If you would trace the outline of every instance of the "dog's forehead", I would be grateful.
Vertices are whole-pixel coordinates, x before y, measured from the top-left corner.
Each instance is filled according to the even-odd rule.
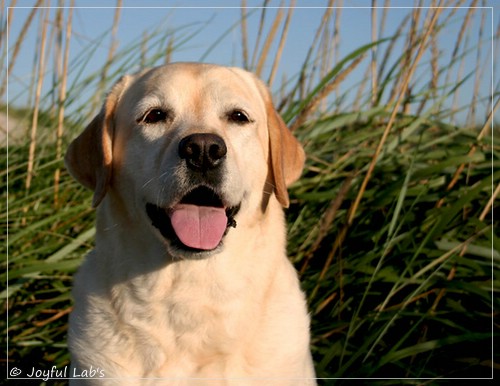
[[[256,81],[252,74],[242,69],[203,64],[189,63],[178,63],[155,68],[141,75],[136,81],[141,96],[154,95],[160,97],[164,96],[169,97],[174,97],[180,100],[185,99],[192,100],[198,98],[217,100],[227,98],[236,97],[240,99],[248,99],[252,101],[262,99],[259,89],[256,84]]]
[[[245,79],[253,77],[249,72],[241,69],[202,63],[175,63],[154,68],[144,73],[143,76],[146,80],[148,78],[154,81],[159,82],[165,81],[178,82],[188,81],[191,82],[208,82],[212,79],[217,78],[222,78],[231,81],[241,81]]]

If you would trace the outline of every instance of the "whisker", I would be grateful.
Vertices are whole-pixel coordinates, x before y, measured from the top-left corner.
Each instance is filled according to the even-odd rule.
[[[152,178],[147,181],[141,186],[141,190],[146,188],[147,184],[148,185],[155,180],[161,178],[159,177],[154,177]]]
[[[276,187],[275,185],[271,183],[266,181],[264,187],[264,192],[270,194],[275,191]],[[266,189],[268,188],[272,189],[269,191]]]

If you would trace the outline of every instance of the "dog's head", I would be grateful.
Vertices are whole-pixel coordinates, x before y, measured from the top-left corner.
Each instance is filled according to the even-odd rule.
[[[97,206],[105,199],[118,201],[129,217],[148,222],[170,249],[202,256],[221,247],[224,236],[241,221],[265,214],[268,202],[274,196],[283,207],[290,205],[286,187],[298,178],[303,168],[304,152],[274,108],[269,92],[262,82],[249,72],[239,69],[192,63],[176,63],[121,78],[110,91],[100,112],[78,138],[72,142],[66,154],[66,165],[71,174],[81,183],[94,191],[93,205]]]

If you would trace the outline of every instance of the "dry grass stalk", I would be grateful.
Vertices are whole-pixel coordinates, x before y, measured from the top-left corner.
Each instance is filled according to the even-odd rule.
[[[0,39],[3,41],[7,29],[9,25],[9,23],[7,20],[4,26],[3,23],[3,22],[5,15],[5,9],[6,11],[5,4],[5,0],[1,0],[0,3],[0,9],[1,7],[0,14],[0,20],[2,21],[2,25],[0,28]],[[16,0],[12,0],[10,7],[12,4],[13,3],[15,7]]]
[[[251,65],[251,69],[254,69],[256,65],[256,58],[258,53],[258,49],[260,45],[260,40],[263,35],[263,31],[265,23],[267,6],[269,2],[269,0],[264,0],[263,7],[261,13],[261,18],[260,18],[258,30],[257,37],[252,56]]]
[[[474,13],[475,12],[475,8],[477,5],[477,0],[473,0],[471,6],[468,10],[464,19],[458,35],[457,38],[452,54],[452,60],[454,60],[458,54],[462,41],[466,31],[467,31],[470,23],[471,17]]]
[[[62,70],[61,79],[59,87],[59,107],[57,120],[56,143],[56,158],[58,159],[62,158],[62,142],[64,126],[65,104],[66,100],[68,72],[69,62],[70,44],[72,32],[72,23],[74,0],[72,0],[68,12],[68,18],[66,23],[65,36],[65,43],[64,56],[62,62]],[[60,168],[57,168],[55,172],[54,181],[54,203],[56,207],[59,205],[59,192],[60,172]]]
[[[333,68],[334,58],[334,50],[333,46],[335,43],[335,37],[330,29],[330,23],[326,23],[322,35],[321,50],[319,54],[320,66],[319,64],[320,71],[319,69],[320,80],[326,77],[331,68]],[[324,99],[318,109],[322,112],[326,112],[328,108],[328,101]],[[338,100],[338,88],[335,88],[335,93]],[[333,26],[333,30],[335,30],[336,26]],[[334,18],[334,23],[336,21]]]
[[[385,27],[386,25],[387,13],[390,7],[390,0],[385,0],[383,7],[382,15],[379,29],[378,36],[384,36]]]
[[[423,275],[427,272],[435,267],[440,265],[451,258],[453,256],[458,253],[462,255],[466,252],[469,244],[482,234],[489,228],[486,227],[481,230],[475,234],[464,241],[459,243],[450,249],[438,258],[434,260],[429,264],[425,267],[421,269],[413,275],[413,279],[415,280]],[[385,310],[393,308],[394,307],[387,307],[387,306],[392,298],[408,285],[408,283],[399,284],[401,285],[394,287],[390,294],[385,298],[383,302],[376,307],[376,310],[379,314]],[[414,297],[412,297],[399,304],[396,306],[402,309],[404,308],[413,301]]]
[[[361,104],[363,101],[363,95],[365,95],[365,89],[369,79],[370,79],[370,74],[371,68],[367,67],[364,74],[361,82],[357,89],[355,98],[352,107],[351,111],[359,111],[360,109]]]
[[[500,105],[500,100],[499,98],[490,112],[486,121],[477,137],[477,142],[481,142],[485,135],[489,132],[490,128],[492,128],[493,118],[496,112]],[[457,169],[454,174],[451,181],[447,186],[446,191],[450,191],[455,186],[458,181],[461,174],[465,168],[466,164],[462,163]],[[476,144],[472,144],[470,150],[466,156],[471,157],[476,153],[477,148]],[[436,207],[441,207],[444,202],[443,198],[437,202]]]
[[[384,72],[389,59],[396,44],[398,41],[397,37],[393,39],[391,39],[382,59],[378,72],[377,79],[381,79]],[[402,34],[403,29],[406,28],[406,25],[410,19],[410,14],[407,14],[402,21],[398,27],[396,31],[394,36],[401,36]]]
[[[439,52],[439,48],[437,40],[437,34],[438,36],[437,30],[433,30],[431,34],[430,44],[431,54],[431,70],[432,76],[430,86],[435,93],[438,87],[439,73],[439,66],[438,62],[440,53]]]
[[[477,66],[481,68],[476,73],[478,81],[475,83],[474,92],[479,95],[480,91],[480,80],[484,80],[485,76],[490,76],[490,80],[494,75],[491,67],[492,63],[491,53],[498,52],[500,32],[500,23],[496,34],[492,36],[492,40],[487,43],[487,53],[484,57],[482,66],[479,66],[480,59],[478,55]],[[470,123],[473,127],[477,125],[477,121]],[[482,41],[478,44],[484,45],[486,42]],[[493,41],[497,45],[493,48],[492,46]],[[480,103],[477,100],[477,95],[476,98],[477,103]],[[482,10],[485,12],[487,10]],[[489,83],[491,84],[491,79]]]
[[[49,318],[42,321],[33,321],[33,325],[39,328],[47,325],[65,316],[70,313],[73,309],[72,305],[69,307],[62,310],[55,310],[55,314]]]
[[[46,39],[49,22],[49,9],[47,8],[42,10],[41,18],[42,22],[41,29],[41,38],[39,56],[37,77],[35,97],[33,112],[33,116],[31,128],[29,151],[27,174],[25,185],[27,192],[30,189],[33,176],[33,172],[36,146],[38,121],[38,117],[40,108],[40,102],[44,76],[46,62],[45,58],[46,50]]]
[[[8,79],[13,69],[22,44],[29,29],[32,23],[34,17],[39,8],[43,2],[43,0],[38,0],[32,9],[28,16],[14,45],[14,48],[8,64],[6,76],[3,80],[0,89],[0,99],[4,94],[5,93]],[[13,8],[9,8],[8,24],[7,31],[9,30],[13,12]]]
[[[372,77],[376,77],[374,82],[376,86],[375,90],[372,89],[372,106],[378,105],[378,84],[382,71],[378,68],[377,58],[375,58],[376,65],[371,68]],[[384,36],[385,29],[388,10],[390,9],[390,0],[385,0],[383,8],[381,20],[377,38]],[[361,100],[362,91],[358,91],[358,96],[356,100],[357,107],[359,108],[359,104]],[[391,39],[391,44],[395,43],[396,39]],[[373,30],[372,32],[372,42],[373,40]],[[365,79],[363,82],[363,89],[364,87],[364,83]],[[401,26],[398,28],[402,28],[402,24]],[[388,57],[384,59],[387,60]],[[375,50],[375,47],[372,49]],[[378,49],[378,45],[376,48]]]
[[[414,296],[404,301],[405,302],[398,303],[382,309],[379,305],[376,309],[379,312],[384,311],[388,311],[401,310],[405,308],[409,305],[413,303],[417,302],[422,299],[428,299],[430,295],[434,295],[437,291],[436,287],[432,289],[424,292],[420,294]],[[422,339],[421,341],[418,342],[422,342]]]
[[[4,25],[0,26],[0,41],[5,41],[9,33],[12,23],[13,15],[13,11],[11,11],[15,6],[17,1],[13,0],[10,5],[10,7],[7,13],[7,19]],[[4,73],[5,58],[8,54],[7,48],[7,44],[3,44],[1,52],[2,52],[0,63],[0,73]],[[3,21],[5,17],[5,11],[6,9],[5,4],[5,0],[2,0],[0,4],[1,11],[0,16],[0,20],[3,24]]]
[[[111,42],[106,62],[105,63],[101,74],[101,78],[99,83],[98,92],[95,93],[95,96],[92,110],[95,110],[97,105],[99,105],[101,100],[101,95],[105,92],[107,75],[110,67],[113,61],[114,55],[118,46],[118,42],[117,37],[118,27],[121,14],[122,0],[117,0],[113,22],[111,36]]]
[[[268,82],[269,86],[271,87],[274,81],[275,76],[279,65],[282,53],[286,40],[288,34],[288,30],[291,19],[295,6],[296,1],[292,0],[291,4],[288,10],[287,16],[284,24],[279,44],[272,67],[270,76]]]
[[[419,116],[423,111],[429,99],[437,100],[437,95],[439,76],[439,64],[438,62],[440,53],[439,52],[439,46],[437,40],[438,30],[434,29],[431,33],[430,41],[431,61],[430,59],[431,73],[432,75],[429,84],[429,89],[431,90],[432,94],[431,98],[423,98],[418,108],[417,107],[416,115]],[[438,105],[434,105],[434,109],[438,110]]]
[[[451,59],[451,63],[454,63],[460,50],[465,34],[465,32],[469,30],[469,26],[471,18],[476,11],[475,7],[477,4],[477,0],[474,0],[471,6],[468,10],[465,17],[460,29],[455,45],[453,50]],[[450,120],[453,122],[454,116],[454,112],[458,110],[459,90],[454,95],[451,112]],[[457,78],[461,78],[465,64],[465,55],[461,60],[458,71],[458,74]],[[446,85],[450,83],[450,78],[452,74],[451,69],[452,71],[453,66],[450,66],[447,72],[445,79],[445,83]],[[463,52],[467,50],[468,43],[467,38],[464,44]]]
[[[378,90],[377,83],[377,46],[373,46],[371,49],[371,56],[372,54],[371,63],[371,84],[372,88],[371,93],[371,98],[372,106],[375,106],[377,99]],[[378,41],[377,30],[377,14],[378,10],[376,7],[376,0],[372,0],[371,19],[371,36],[372,42]]]
[[[433,303],[433,304],[430,310],[431,313],[436,313],[437,309],[438,306],[441,300],[444,296],[446,292],[446,288],[441,288]],[[454,279],[456,272],[456,267],[457,266],[453,265],[447,277],[447,281],[451,281]],[[463,256],[463,252],[467,249],[464,248],[460,254],[458,255]]]
[[[377,63],[377,47],[375,46],[371,48],[371,62],[369,67],[367,67],[359,87],[358,87],[352,110],[355,111],[360,109],[360,105],[362,102],[367,82],[370,78],[372,87],[371,94],[371,102],[372,106],[376,106],[378,99],[378,80],[381,75],[381,71],[377,71],[378,66]],[[385,21],[387,14],[387,8],[384,8],[381,21],[380,28],[377,36],[377,9],[376,0],[372,0],[371,17],[371,42],[374,42],[378,40],[378,36],[383,36]],[[390,0],[386,0],[383,7],[389,7],[390,3]],[[392,45],[396,39],[390,41]]]
[[[485,123],[479,133],[477,137],[477,142],[480,142],[493,126],[493,118],[500,105],[500,99],[497,99],[496,103],[492,108]],[[465,168],[466,164],[464,163],[459,165],[446,189],[448,192],[455,186],[458,181],[461,174]],[[475,144],[472,144],[470,150],[467,155],[471,158],[475,153],[477,147]],[[444,204],[444,199],[442,199],[437,202],[436,207],[440,207]],[[491,101],[493,105],[493,96],[491,96]],[[477,90],[474,92],[478,92]],[[492,197],[496,195],[492,195]],[[484,215],[482,218],[484,219]]]
[[[450,121],[454,124],[454,120],[455,112],[459,111],[459,100],[460,92],[456,91],[453,95],[452,108],[451,107]],[[463,79],[463,76],[464,70],[466,66],[465,60],[465,56],[464,55],[460,62],[458,70],[456,75],[456,79]],[[464,47],[463,50],[464,52],[468,50],[469,42],[467,38],[464,43]]]
[[[477,98],[479,94],[480,84],[481,86],[482,71],[476,70],[475,75],[474,90],[472,94],[472,99],[469,110],[467,120],[468,126],[472,126],[475,124],[476,116],[476,112]],[[478,66],[481,61],[482,53],[482,43],[484,31],[485,22],[486,10],[483,9],[481,13],[481,20],[479,28],[479,32],[478,41],[476,55],[476,62]]]
[[[339,1],[339,7],[335,11],[335,15],[333,23],[332,50],[332,58],[335,65],[339,62],[340,32],[339,34],[340,18],[342,10],[342,1]],[[339,99],[340,96],[339,89],[336,89],[335,92],[336,99]],[[329,5],[333,5],[333,2],[330,2]]]
[[[500,21],[498,25],[497,24],[497,29],[495,34],[494,37],[494,42],[495,48],[494,46],[493,52],[499,52],[500,48]]]
[[[418,27],[421,13],[421,8],[415,8],[412,13],[409,37],[406,42],[405,55],[403,61],[401,70],[403,74],[407,73],[411,65],[414,52],[416,45]],[[405,76],[401,76],[394,84],[387,105],[390,106],[394,101],[398,95],[399,91],[402,89],[402,85],[407,78]],[[405,87],[405,94],[410,88],[411,87]]]
[[[400,106],[407,92],[410,81],[412,78],[416,68],[425,50],[426,44],[431,32],[435,25],[442,10],[442,8],[438,8],[428,12],[428,17],[430,21],[426,23],[424,36],[422,37],[416,57],[411,64],[409,69],[403,78],[399,96],[393,109],[387,125],[377,147],[370,163],[368,169],[357,196],[349,211],[347,224],[351,225],[362,197],[365,191],[385,142],[392,127],[395,121],[396,116]]]
[[[304,64],[302,67],[301,72],[299,79],[299,99],[304,99],[306,95],[307,90],[305,82],[308,77],[306,74],[308,67],[307,63],[309,62],[317,43],[320,39],[321,34],[331,17],[333,10],[332,5],[335,1],[330,0],[323,16],[320,24],[318,28],[315,33],[312,44],[307,53],[305,57]]]
[[[116,51],[118,45],[117,34],[119,22],[121,14],[122,0],[117,0],[117,4],[115,9],[115,13],[113,23],[111,38],[111,44],[110,49],[108,53],[108,58],[105,69],[106,70],[108,69],[113,59],[115,51]]]
[[[478,220],[483,221],[486,217],[486,215],[490,212],[494,202],[498,196],[500,192],[500,184],[498,184],[492,194],[487,204],[481,213]],[[492,211],[492,215],[493,217],[493,213]],[[492,189],[493,191],[493,186]]]
[[[339,73],[334,79],[324,86],[310,102],[305,106],[297,117],[293,124],[290,126],[290,130],[293,131],[302,125],[306,120],[311,113],[315,110],[319,103],[323,100],[350,74],[359,64],[365,57],[365,54],[359,56],[351,63],[349,67]]]
[[[312,63],[312,69],[316,69],[320,78],[321,78],[330,71],[330,67],[327,63],[328,52],[326,52],[328,47],[333,43],[331,35],[329,31],[329,25],[332,19],[334,9],[327,9],[323,16],[321,24],[317,31],[317,35],[314,39],[314,43],[311,48],[311,54],[315,49],[315,59]],[[304,95],[308,93],[314,88],[317,77],[312,72],[303,77],[309,82],[304,82],[304,87],[301,91],[301,95]],[[312,71],[305,66],[302,71],[307,71],[311,72]]]
[[[268,54],[282,20],[284,15],[282,8],[280,8],[277,13],[270,30],[264,43],[264,45],[259,55],[259,60],[255,72],[257,76],[261,77],[264,65],[267,59]]]
[[[8,25],[8,24],[7,20],[4,26],[3,22],[5,15],[5,9],[6,11],[5,4],[5,0],[1,0],[0,3],[0,19],[2,23],[2,24],[0,27],[0,38],[3,41],[4,36],[6,32],[6,29]],[[13,1],[15,5],[16,0],[13,0]]]
[[[61,28],[59,28],[59,24],[63,25],[62,24],[62,17],[64,9],[62,8],[56,8],[55,11],[56,12],[54,21],[51,21],[50,35],[47,39],[47,45],[46,52],[50,53],[54,51],[54,55],[53,58],[55,71],[53,71],[51,76],[52,84],[51,88],[55,91],[58,87],[57,83],[60,76],[62,70],[59,64],[59,60],[62,54],[61,53],[60,40],[59,42]],[[51,102],[47,112],[48,112],[51,117],[55,119],[56,115],[57,103],[57,94],[57,92],[50,93]],[[58,0],[60,6],[62,1],[63,0]]]
[[[332,40],[332,34],[330,30],[330,26],[326,25],[322,35],[321,41],[320,45],[321,49],[319,53],[319,72],[320,78],[324,78],[332,67],[332,52],[331,48]]]
[[[0,41],[3,42],[5,41],[7,33],[7,29],[9,28],[10,24],[9,20],[6,20],[5,19],[5,24],[4,22],[6,9],[5,8],[5,0],[0,0]],[[4,57],[5,59],[6,53],[6,48],[4,43],[1,48],[0,72],[3,73]],[[7,17],[7,19],[9,19],[10,15],[10,12]]]
[[[317,30],[313,39],[313,42],[307,53],[305,57],[304,63],[301,68],[297,85],[287,96],[282,98],[280,105],[278,107],[278,112],[285,106],[287,102],[295,98],[295,94],[298,93],[297,99],[305,99],[307,87],[306,84],[307,78],[311,79],[314,77],[310,74],[306,74],[309,68],[308,64],[313,53],[317,43],[320,39],[321,34],[331,17],[333,11],[332,6],[335,0],[329,0],[328,6],[325,11],[320,24]]]
[[[330,304],[338,295],[338,293],[337,292],[333,292],[332,294],[328,296],[325,300],[318,304],[318,305],[314,311],[314,315],[316,315],[318,314]],[[329,336],[329,335],[324,334],[323,339]]]
[[[55,40],[54,65],[55,70],[52,77],[53,84],[52,85],[52,89],[54,90],[58,88],[58,82],[60,82],[62,71],[62,66],[63,26],[63,18],[64,4],[63,0],[58,0],[58,6],[55,17],[54,26],[52,29],[51,34],[49,41]],[[52,101],[51,104],[51,116],[55,116],[55,110],[57,107],[57,96],[55,92],[51,94]],[[51,52],[50,47],[49,47],[48,51]]]
[[[328,255],[325,263],[319,275],[316,285],[312,291],[309,297],[311,299],[315,298],[320,286],[321,281],[324,279],[332,263],[334,258],[344,241],[347,235],[348,226],[346,223],[341,229],[338,233],[336,238]]]
[[[323,240],[329,232],[330,228],[343,201],[351,186],[354,175],[351,175],[346,178],[341,187],[338,193],[334,199],[332,199],[328,207],[321,218],[317,237],[309,249],[304,262],[300,270],[300,274],[305,273],[311,259]],[[328,269],[329,264],[325,264],[324,271]]]
[[[57,109],[57,117],[54,119],[57,121],[56,134],[56,159],[60,158],[58,152],[57,143],[59,139],[59,130],[63,131],[59,127],[59,115],[61,108],[61,101],[60,101],[63,66],[63,56],[62,52],[63,48],[63,18],[64,4],[63,0],[59,0],[56,12],[54,26],[49,40],[52,40],[53,36],[51,35],[55,35],[55,41],[54,64],[55,70],[52,78],[53,82],[52,89],[55,90],[59,89],[59,93],[53,92],[50,96],[54,99],[51,103],[51,117],[56,115],[55,109]],[[59,200],[59,190],[60,168],[58,167],[54,173],[54,206],[57,208]]]
[[[285,73],[282,74],[281,85],[278,90],[279,90],[279,95],[278,99],[282,104],[286,99],[285,90],[287,82],[287,77]],[[279,109],[278,111],[280,111]]]
[[[243,66],[245,69],[249,69],[248,46],[248,39],[247,18],[248,14],[246,9],[247,5],[246,0],[241,0],[241,26],[242,48],[242,52]]]

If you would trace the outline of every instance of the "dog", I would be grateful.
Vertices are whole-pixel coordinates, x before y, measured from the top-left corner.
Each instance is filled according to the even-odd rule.
[[[88,384],[147,385],[316,385],[310,349],[309,316],[297,274],[286,255],[286,228],[283,209],[289,206],[288,186],[300,177],[305,157],[303,149],[276,111],[267,87],[253,74],[243,69],[198,63],[173,63],[122,77],[111,89],[100,112],[70,145],[65,156],[66,168],[78,182],[93,191],[93,205],[96,209],[96,245],[77,272],[73,289],[75,304],[70,317],[68,339],[72,364],[72,382]]]

